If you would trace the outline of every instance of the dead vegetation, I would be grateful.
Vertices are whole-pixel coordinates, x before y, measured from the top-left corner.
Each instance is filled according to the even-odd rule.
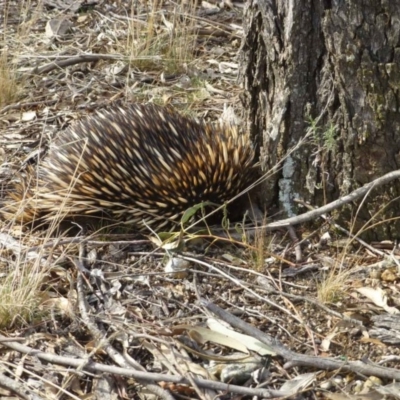
[[[61,232],[58,220],[48,227],[28,227],[1,220],[0,305],[0,396],[16,394],[23,398],[85,398],[91,394],[104,398],[142,398],[156,395],[162,398],[205,398],[226,397],[230,394],[268,398],[353,398],[378,399],[400,392],[395,382],[400,379],[396,366],[398,359],[398,249],[395,243],[379,243],[375,247],[359,242],[329,221],[317,223],[314,233],[303,228],[272,230],[258,228],[253,235],[246,235],[247,227],[238,223],[236,233],[217,241],[203,234],[178,233],[165,242],[150,232],[146,238],[78,225]],[[76,119],[114,101],[168,103],[183,112],[215,121],[227,109],[236,110],[236,117],[240,117],[237,53],[240,48],[242,3],[152,2],[9,1],[2,2],[1,47],[7,49],[0,58],[0,122],[2,166],[0,175],[4,188],[40,160],[53,136]],[[230,323],[241,336],[221,324],[220,319]]]

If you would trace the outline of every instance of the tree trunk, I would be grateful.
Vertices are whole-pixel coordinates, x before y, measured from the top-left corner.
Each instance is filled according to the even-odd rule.
[[[293,201],[297,197],[317,206],[331,201],[388,172],[399,168],[400,130],[399,98],[400,78],[399,68],[400,52],[400,0],[384,1],[325,1],[249,0],[245,12],[245,33],[241,51],[241,78],[244,85],[243,99],[245,118],[256,142],[260,145],[260,158],[263,171],[268,171],[282,161],[280,170],[263,184],[261,191],[265,205],[277,202],[289,217],[302,212]],[[370,193],[360,208],[355,207],[339,210],[338,220],[360,227],[368,221],[375,223],[384,219],[400,215],[398,202],[394,201],[387,207],[388,203],[399,196],[399,181]],[[381,237],[399,237],[400,222],[396,220],[373,231]],[[288,155],[289,151],[308,134],[307,143]]]

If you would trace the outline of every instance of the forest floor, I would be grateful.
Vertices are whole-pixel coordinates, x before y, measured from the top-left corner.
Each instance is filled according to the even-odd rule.
[[[145,236],[97,231],[61,232],[58,225],[32,229],[13,221],[0,221],[0,398],[68,399],[107,398],[198,398],[205,399],[239,397],[315,399],[367,399],[400,398],[399,345],[399,270],[396,246],[390,242],[369,245],[339,231],[333,224],[322,221],[309,226],[271,232],[239,226],[220,240],[211,235],[177,232],[173,240],[180,245],[177,251],[151,233]],[[243,2],[200,3],[164,1],[35,1],[0,0],[1,19],[0,98],[1,179],[4,188],[28,168],[34,168],[56,134],[78,119],[112,103],[154,103],[172,106],[182,113],[212,121],[234,119],[240,124],[240,93],[238,54],[243,34],[242,21],[244,6]],[[171,264],[178,264],[178,272],[171,272]]]

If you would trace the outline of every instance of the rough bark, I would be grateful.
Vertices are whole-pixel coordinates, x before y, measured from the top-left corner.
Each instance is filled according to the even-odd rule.
[[[245,34],[241,50],[244,114],[249,128],[260,147],[260,157],[263,170],[267,171],[283,159],[282,168],[262,186],[261,191],[266,205],[277,201],[289,217],[300,212],[293,201],[297,197],[318,206],[339,197],[385,173],[399,168],[400,130],[399,96],[400,80],[399,66],[400,50],[400,1],[336,1],[300,0],[295,2],[286,0],[265,1],[249,0],[245,13]],[[340,212],[341,219],[354,224],[361,226],[374,216],[374,222],[399,215],[399,182],[378,191],[371,192],[361,208],[354,207]],[[399,236],[400,221],[393,221],[373,231],[381,236]],[[286,158],[287,152],[309,132],[306,144]]]

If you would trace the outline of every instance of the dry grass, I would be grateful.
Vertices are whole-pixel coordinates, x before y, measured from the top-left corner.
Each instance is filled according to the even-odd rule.
[[[255,250],[253,254],[254,254],[254,270],[259,272],[264,271],[266,254],[270,255],[271,243],[272,238],[268,235],[266,233],[265,229],[263,229],[267,222],[266,217],[262,222],[262,226],[255,230],[254,245]]]
[[[329,271],[317,286],[317,298],[323,303],[331,303],[343,298],[346,294],[351,282],[351,277],[353,269],[360,261],[357,256],[354,246],[362,235],[371,229],[382,223],[389,223],[389,220],[380,221],[377,223],[376,221],[379,216],[390,203],[386,204],[361,227],[357,229],[356,226],[358,215],[369,194],[367,194],[359,206],[354,217],[350,225],[350,229],[347,233],[342,227],[340,230],[347,234],[348,239],[346,240],[342,249],[337,251],[337,256],[327,261],[326,266]]]
[[[145,16],[136,16],[133,6],[131,10],[131,17],[129,21],[127,41],[126,42],[126,50],[131,62],[131,66],[143,70],[161,70],[168,73],[174,73],[181,72],[186,68],[188,64],[194,61],[194,54],[197,38],[194,15],[197,8],[197,1],[191,2],[187,5],[186,1],[181,1],[180,4],[176,4],[173,10],[167,13],[161,10],[159,4],[160,0],[153,0],[150,12]]]
[[[43,17],[44,13],[44,8],[42,0],[36,1],[29,0],[25,0],[19,3],[19,9],[20,23],[18,26],[17,38],[23,43],[30,37],[37,27],[39,20]]]
[[[23,83],[21,79],[18,79],[18,75],[15,69],[12,65],[8,57],[7,52],[4,52],[0,57],[0,108],[1,108],[18,100],[19,96],[23,93]]]
[[[0,269],[0,331],[20,327],[31,326],[36,323],[40,323],[48,319],[50,314],[54,316],[61,313],[71,315],[70,298],[64,293],[70,289],[70,279],[69,274],[62,265],[66,259],[76,256],[77,250],[76,244],[72,241],[62,247],[57,247],[56,243],[68,236],[68,231],[60,231],[60,225],[62,216],[62,206],[58,218],[52,221],[46,229],[41,229],[40,225],[31,230],[23,227],[16,221],[10,221],[2,227],[4,233],[0,233],[0,250],[7,262]]]
[[[38,21],[43,15],[43,6],[42,1],[33,2],[29,0],[25,0],[17,3],[7,1],[3,11],[3,18],[4,24],[0,44],[0,48],[4,49],[0,55],[0,109],[17,101],[25,96],[29,98],[27,91],[25,74],[19,70],[20,57],[31,51],[32,47],[31,43],[34,38],[34,32],[37,27]],[[14,24],[17,19],[19,24]]]
[[[45,275],[45,268],[42,267],[39,262],[33,262],[20,256],[13,263],[8,265],[4,270],[5,276],[1,279],[0,292],[0,329],[7,329],[15,326],[26,325],[41,317],[43,311],[41,307],[42,297],[41,287],[43,283]]]
[[[322,261],[322,263],[328,270],[325,276],[324,275],[318,284],[317,282],[317,299],[323,304],[333,303],[343,298],[346,292],[348,286],[348,282],[351,272],[351,268],[347,265],[346,267],[342,261],[345,258],[344,255],[328,260]]]

